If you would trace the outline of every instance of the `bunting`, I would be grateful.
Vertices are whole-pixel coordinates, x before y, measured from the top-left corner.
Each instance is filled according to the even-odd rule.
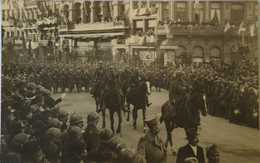
[[[215,10],[214,16],[212,20],[211,19],[211,24],[217,26],[219,25],[219,20],[217,15],[217,11]]]
[[[229,22],[227,22],[225,28],[224,29],[224,33],[225,33],[229,30],[231,26]]]
[[[238,34],[239,36],[242,31],[244,31],[242,32],[246,31],[244,20],[243,20],[241,24],[239,25]]]

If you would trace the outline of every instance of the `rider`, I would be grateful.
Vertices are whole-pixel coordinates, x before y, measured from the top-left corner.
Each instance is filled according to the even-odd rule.
[[[171,84],[169,91],[169,100],[171,105],[175,106],[177,115],[176,120],[178,126],[181,127],[181,119],[178,118],[180,114],[181,109],[183,109],[184,102],[188,100],[189,98],[189,85],[184,73],[182,72],[177,72],[176,75],[175,79]]]

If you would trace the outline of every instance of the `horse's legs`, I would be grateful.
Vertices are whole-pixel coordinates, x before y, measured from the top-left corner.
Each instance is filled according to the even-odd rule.
[[[134,129],[136,129],[136,125],[137,115],[137,110],[135,106],[133,109],[133,123]]]
[[[172,154],[175,156],[177,153],[173,145],[172,138],[172,134],[171,133],[173,129],[172,126],[171,121],[167,120],[165,120],[165,125],[167,133],[166,148],[168,145],[168,141],[170,143],[171,147]]]
[[[114,111],[111,111],[110,109],[110,119],[111,125],[111,129],[113,132],[114,134]]]
[[[116,131],[118,134],[120,133],[121,129],[121,124],[122,120],[121,111],[117,111],[118,117],[118,127]]]
[[[143,121],[144,133],[146,129],[145,128],[145,124],[146,116],[145,112],[146,112],[145,106],[142,110],[143,116]]]
[[[103,128],[107,127],[106,126],[105,119],[105,109],[106,111],[105,107],[102,111],[103,123],[102,129]]]

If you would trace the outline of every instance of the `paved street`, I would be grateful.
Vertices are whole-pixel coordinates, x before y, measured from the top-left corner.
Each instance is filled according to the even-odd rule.
[[[215,143],[219,147],[220,151],[220,157],[222,163],[228,163],[232,162],[241,163],[247,162],[248,163],[253,163],[260,162],[260,134],[258,130],[251,128],[230,123],[225,119],[209,116],[205,117],[201,117],[201,127],[199,131],[199,135],[200,145],[205,149],[206,147]],[[65,99],[61,102],[60,107],[65,110],[69,111],[70,113],[74,113],[82,115],[86,120],[87,114],[95,110],[95,102],[91,97],[89,93],[81,92],[83,93],[67,93]],[[123,117],[122,128],[122,133],[118,135],[133,149],[137,148],[139,138],[143,135],[142,118],[142,113],[139,109],[138,114],[137,130],[133,130],[132,119],[132,115],[130,123],[126,121],[126,113]],[[155,92],[153,91],[149,98],[152,104],[147,110],[147,118],[152,117],[156,114],[160,117],[160,109],[163,103],[167,100],[168,96],[168,92],[164,90],[161,92]],[[187,143],[185,133],[183,129],[178,128],[173,131],[173,139],[176,150]],[[169,162],[175,162],[176,158],[175,156],[171,156],[170,148],[168,148]],[[166,131],[164,125],[162,127],[161,135],[166,141]],[[110,127],[109,113],[107,110],[106,119],[107,127]],[[115,129],[117,126],[117,116],[115,113]],[[101,130],[102,119],[100,119],[99,127]],[[55,94],[54,98],[60,97],[60,94]]]

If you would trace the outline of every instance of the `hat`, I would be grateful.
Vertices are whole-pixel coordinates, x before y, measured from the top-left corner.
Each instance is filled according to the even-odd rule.
[[[76,126],[71,126],[68,130],[68,136],[71,137],[72,137],[83,134],[84,133],[84,129],[83,131],[80,127]]]
[[[76,115],[72,115],[70,118],[70,125],[73,125],[84,121],[82,116]]]
[[[146,120],[144,121],[145,123],[149,128],[150,129],[154,126],[159,122],[158,117],[156,117],[150,120]]]
[[[219,151],[216,145],[214,143],[213,145],[207,148],[206,149],[206,154],[207,158],[208,158],[216,153],[219,153]]]
[[[62,109],[59,113],[59,119],[63,119],[67,117],[68,117],[69,113],[67,111],[63,110]]]
[[[196,157],[189,157],[185,159],[184,162],[185,163],[199,163]]]
[[[46,134],[48,134],[53,135],[54,139],[59,139],[61,136],[61,130],[58,128],[53,127],[49,128],[46,132]]]
[[[100,137],[101,143],[107,143],[112,139],[114,135],[112,131],[109,129],[105,128],[101,130],[100,133]]]
[[[33,83],[28,83],[26,87],[26,91],[30,93],[33,93],[34,94],[36,90],[36,85]]]
[[[10,145],[10,148],[20,152],[21,148],[24,143],[29,140],[30,136],[29,134],[21,133],[20,133],[16,135],[12,138]]]
[[[62,124],[62,122],[55,118],[51,118],[47,123],[47,128],[49,128],[53,127],[60,128]]]
[[[103,64],[103,61],[99,61],[99,64]]]
[[[99,114],[95,112],[90,112],[92,113],[88,114],[87,120],[88,124],[90,122],[96,121],[95,120],[99,119]]]
[[[186,137],[187,135],[186,139],[191,140],[189,139],[194,139],[198,134],[196,130],[197,129],[191,128],[187,130],[186,131]]]
[[[33,153],[37,152],[37,151],[41,150],[40,145],[36,142],[38,141],[32,140],[27,142],[26,142],[23,147],[22,150],[22,155],[24,155],[26,157],[31,157]]]

